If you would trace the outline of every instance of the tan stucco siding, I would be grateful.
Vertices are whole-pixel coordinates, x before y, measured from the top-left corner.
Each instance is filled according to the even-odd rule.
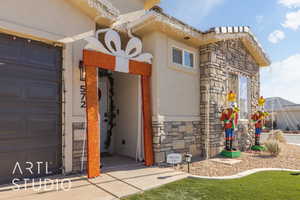
[[[154,55],[153,64],[152,84],[153,116],[155,118],[162,117],[166,120],[178,121],[183,120],[194,120],[199,117],[199,98],[200,92],[199,86],[200,82],[198,49],[190,47],[182,43],[171,39],[167,35],[157,32],[143,38],[145,50],[150,52]],[[193,69],[188,68],[174,64],[173,64],[171,55],[172,55],[172,46],[182,48],[194,53],[195,59],[195,65]]]
[[[144,51],[152,54],[153,56],[152,70],[151,83],[152,109],[152,114],[153,116],[157,116],[159,112],[158,110],[159,100],[158,92],[159,78],[158,74],[159,72],[159,67],[157,66],[163,65],[164,58],[159,55],[164,51],[159,48],[161,40],[160,37],[161,36],[157,33],[152,33],[142,38],[143,40],[143,49]]]
[[[89,31],[93,29],[94,25],[93,21],[89,17],[82,13],[78,11],[78,9],[74,7],[64,0],[2,0],[0,10],[0,28],[15,31],[20,32],[18,33],[26,34],[50,40],[57,41],[61,40],[67,37],[72,37]]]

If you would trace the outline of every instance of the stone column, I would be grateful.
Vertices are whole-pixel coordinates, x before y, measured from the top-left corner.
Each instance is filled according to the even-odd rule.
[[[214,156],[219,153],[223,146],[224,139],[222,126],[222,122],[220,122],[219,117],[220,113],[219,112],[221,108],[225,104],[226,92],[226,71],[225,62],[226,58],[219,48],[219,43],[202,46],[200,49],[200,97],[200,116],[201,114],[200,130],[202,138],[202,146],[204,155],[209,154],[209,157]],[[209,112],[209,118],[207,118],[207,112]],[[207,142],[209,143],[207,147]]]
[[[249,127],[250,115],[254,110],[257,104],[257,100],[259,96],[260,83],[259,82],[259,67],[255,61],[245,48],[242,42],[238,39],[234,39],[201,46],[200,49],[200,114],[201,120],[200,124],[201,144],[204,157],[208,153],[210,157],[218,154],[224,148],[224,135],[223,124],[219,119],[221,110],[226,106],[226,99],[228,91],[227,81],[229,73],[245,76],[249,78],[248,89],[248,95],[249,115],[248,119],[240,120],[237,133],[237,139],[236,144],[239,149],[245,150],[251,146],[253,131],[252,127]]]

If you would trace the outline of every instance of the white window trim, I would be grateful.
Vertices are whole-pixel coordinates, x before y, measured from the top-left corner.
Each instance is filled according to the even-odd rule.
[[[172,45],[171,48],[171,60],[172,64],[176,64],[175,65],[189,69],[195,69],[196,61],[195,63],[196,59],[196,55],[195,53],[191,51],[186,49],[186,48],[179,47],[175,45]],[[173,50],[174,48],[182,51],[182,64],[181,64],[174,62],[173,57]],[[186,52],[189,53],[193,55],[193,66],[191,66],[185,65],[185,57],[184,53]]]

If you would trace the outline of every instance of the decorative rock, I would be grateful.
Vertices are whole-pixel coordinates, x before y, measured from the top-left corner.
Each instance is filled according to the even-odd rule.
[[[232,159],[228,159],[214,158],[216,159],[211,159],[211,161],[224,164],[228,165],[232,165],[242,162],[242,160]]]

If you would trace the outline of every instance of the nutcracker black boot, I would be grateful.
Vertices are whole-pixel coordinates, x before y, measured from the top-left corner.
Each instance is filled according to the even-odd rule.
[[[260,136],[257,136],[257,145],[260,146]]]
[[[231,151],[230,150],[229,140],[226,140],[225,143],[225,148],[227,151]]]
[[[256,135],[255,140],[255,145],[259,146],[259,139]]]
[[[230,150],[233,150],[233,142],[234,141],[230,140]]]

